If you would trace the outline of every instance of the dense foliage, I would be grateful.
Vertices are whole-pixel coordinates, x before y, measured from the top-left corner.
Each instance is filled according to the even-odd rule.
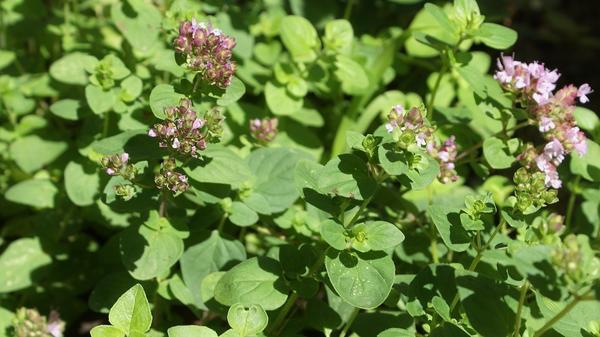
[[[0,187],[2,191],[0,239],[0,336],[185,337],[305,336],[360,337],[437,336],[600,336],[600,261],[598,257],[600,226],[600,122],[595,113],[581,106],[594,97],[589,84],[570,85],[569,76],[540,61],[518,59],[517,31],[494,22],[475,0],[427,3],[418,0],[360,1],[297,0],[231,1],[65,0],[45,3],[40,0],[5,0],[0,3]]]

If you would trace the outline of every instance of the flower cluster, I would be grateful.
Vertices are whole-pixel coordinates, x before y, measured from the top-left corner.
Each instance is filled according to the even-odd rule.
[[[452,182],[457,181],[459,178],[455,169],[455,162],[457,154],[457,147],[454,136],[452,136],[447,139],[440,145],[436,147],[432,146],[428,146],[428,150],[429,154],[433,157],[439,162],[440,166],[440,173],[438,176],[439,181],[445,184]]]
[[[13,320],[14,334],[15,337],[62,337],[64,332],[65,324],[60,318],[59,314],[55,311],[51,311],[48,320],[35,309],[20,308],[17,311]]]
[[[395,105],[388,115],[388,121],[385,125],[387,132],[392,134],[393,139],[396,141],[401,148],[406,148],[411,145],[417,145],[418,147],[425,148],[432,140],[433,128],[426,124],[423,115],[422,109],[415,107],[411,108],[409,111],[405,111],[404,107],[400,105]]]
[[[210,120],[197,117],[196,111],[192,109],[192,102],[185,98],[180,101],[180,106],[165,108],[165,113],[166,119],[162,123],[156,124],[149,130],[148,136],[158,138],[160,147],[166,148],[170,148],[183,155],[190,156],[198,158],[200,152],[206,148],[207,142],[213,142],[219,138],[222,130],[220,124],[223,118],[216,118],[213,113],[207,115]]]
[[[161,165],[161,169],[155,176],[155,182],[156,186],[160,189],[164,189],[169,190],[177,194],[185,192],[189,188],[188,177],[185,175],[175,171],[177,165],[174,158],[167,158]]]
[[[231,60],[232,56],[232,50],[236,44],[235,39],[222,33],[219,29],[212,28],[210,24],[198,23],[194,19],[191,21],[185,21],[181,23],[179,30],[179,34],[174,42],[174,47],[177,52],[182,53],[185,57],[187,67],[192,70],[197,71],[201,74],[204,81],[222,88],[226,88],[230,83],[236,68],[236,64]]]
[[[116,154],[108,156],[102,158],[101,162],[106,173],[111,176],[121,176],[126,179],[130,180],[134,179],[136,174],[137,174],[137,170],[134,165],[128,163],[129,161],[129,154],[125,152],[121,154]]]
[[[249,125],[252,137],[258,141],[262,143],[267,143],[273,140],[276,136],[278,132],[277,126],[278,126],[278,118],[272,118],[270,119],[254,119],[250,120]]]
[[[534,168],[544,173],[546,187],[560,188],[562,184],[556,169],[564,159],[566,155],[574,151],[583,156],[587,151],[587,140],[585,134],[578,128],[573,115],[577,97],[582,104],[589,101],[587,95],[593,92],[588,84],[583,84],[578,88],[572,85],[568,85],[555,92],[556,82],[561,75],[555,70],[551,70],[537,62],[527,64],[515,60],[510,56],[502,55],[498,62],[498,70],[494,76],[506,90],[516,95],[518,102],[530,113],[532,118],[536,120],[539,130],[547,141],[540,153],[530,147],[520,157],[526,161],[528,168]]]
[[[516,200],[515,207],[523,213],[529,212],[532,208],[537,209],[546,205],[554,203],[558,201],[557,196],[557,190],[550,189],[546,186],[544,173],[539,171],[530,172],[527,168],[521,167],[514,173],[513,180],[515,184],[515,196]]]

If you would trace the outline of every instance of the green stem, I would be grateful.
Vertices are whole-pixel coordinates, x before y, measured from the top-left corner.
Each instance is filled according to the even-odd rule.
[[[269,331],[273,333],[274,336],[278,336],[280,332],[284,329],[286,320],[285,319],[291,309],[298,298],[298,293],[293,292],[288,298],[279,313],[274,322],[273,322]],[[326,249],[324,249],[319,257],[310,268],[306,277],[310,277],[314,274],[318,272],[322,266],[324,262],[325,257]]]
[[[490,237],[482,249],[478,250],[477,254],[474,259],[469,266],[468,271],[474,271],[481,259],[483,254],[489,247],[491,243],[497,234],[505,224],[505,220],[502,218],[499,223],[495,228]],[[451,315],[459,300],[459,294],[457,293],[454,298],[452,302],[449,310]]]
[[[338,337],[345,337],[347,333],[357,316],[360,310],[359,308],[354,308],[354,309],[348,321],[345,325],[343,329],[340,333]]]
[[[367,198],[363,200],[363,201],[359,207],[358,211],[355,214],[346,227],[350,228],[360,217],[363,211],[364,211],[375,195],[380,187],[382,182],[389,177],[384,171],[382,174],[376,177],[376,187],[372,194]]]
[[[348,0],[348,1],[345,8],[344,13],[344,19],[349,20],[349,19],[351,15],[352,9],[356,0]]]
[[[160,217],[165,217],[167,214],[167,203],[168,197],[167,192],[163,190],[161,194],[161,199],[159,207],[159,213]]]
[[[480,142],[465,150],[457,156],[455,161],[457,162],[461,159],[466,157],[473,152],[477,150],[483,146],[483,141]],[[516,125],[512,127],[492,135],[492,137],[496,137],[502,135],[504,131],[505,132],[508,133],[508,132],[515,131],[522,128],[527,126],[531,124],[528,120],[523,122]]]
[[[110,112],[106,112],[104,115],[103,128],[102,134],[102,138],[106,138],[108,135],[109,128],[110,124]]]
[[[577,194],[576,193],[580,182],[581,176],[577,176],[574,181],[572,186],[572,190],[570,195],[569,198],[566,211],[565,223],[565,227],[570,231],[570,227],[575,203]]]
[[[547,322],[532,336],[534,337],[540,337],[556,323],[575,307],[579,302],[586,299],[586,295],[592,290],[588,290],[587,292],[582,295],[575,295],[574,299],[570,302],[559,312]]]
[[[441,69],[435,82],[433,90],[432,90],[430,99],[427,105],[427,116],[430,120],[431,119],[433,115],[433,108],[435,100],[436,95],[441,83],[442,78],[444,77],[447,70],[447,67],[444,61],[444,64]]]
[[[224,213],[219,222],[217,227],[217,231],[220,233],[218,234],[222,234],[225,222],[225,221],[227,218],[227,213]]]
[[[527,292],[529,288],[529,284],[528,280],[525,280],[523,285],[521,286],[520,291],[519,303],[518,306],[515,319],[515,324],[514,328],[513,337],[518,337],[520,334],[521,316],[524,303]]]

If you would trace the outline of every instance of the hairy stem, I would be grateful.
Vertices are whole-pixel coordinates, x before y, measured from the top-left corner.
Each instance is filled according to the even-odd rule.
[[[516,314],[515,320],[515,324],[514,328],[513,337],[517,337],[520,335],[521,317],[523,307],[525,299],[527,293],[529,288],[529,283],[527,279],[523,284],[520,289],[520,293],[519,302]]]
[[[344,19],[349,20],[349,19],[351,15],[352,9],[356,0],[348,0],[344,11]]]
[[[105,138],[109,135],[108,134],[110,123],[110,112],[106,112],[104,115],[103,126],[102,137]]]
[[[168,196],[166,191],[163,191],[161,194],[161,199],[159,207],[159,213],[160,217],[165,217],[167,214],[167,206]]]
[[[376,181],[376,187],[372,194],[367,198],[363,200],[363,201],[359,207],[359,209],[356,213],[352,218],[346,227],[351,227],[360,217],[375,195],[379,189],[383,181],[384,181],[390,176],[386,173],[384,172],[375,177]]]
[[[427,110],[427,116],[430,120],[433,115],[433,107],[435,102],[435,98],[443,77],[444,77],[447,70],[447,67],[444,61],[444,66],[443,64],[442,68],[438,74],[438,76],[434,85],[434,87],[431,93],[431,96],[428,103],[426,108]]]

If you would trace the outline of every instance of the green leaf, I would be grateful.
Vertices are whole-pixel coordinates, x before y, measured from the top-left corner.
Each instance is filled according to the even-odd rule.
[[[44,252],[38,238],[22,238],[11,242],[0,256],[0,270],[3,270],[0,274],[0,293],[7,293],[23,289],[33,285],[32,276],[34,272],[39,272],[40,268],[50,264],[52,261],[51,257]]]
[[[29,179],[31,180],[26,180],[10,187],[5,193],[4,197],[9,201],[38,208],[53,208],[55,203],[55,197],[58,192],[58,190],[54,184],[50,180],[44,179]]]
[[[82,112],[81,111],[81,104],[78,100],[70,99],[64,99],[56,102],[51,105],[49,109],[53,114],[62,118],[69,120],[78,120],[81,116]]]
[[[353,29],[351,24],[348,20],[342,19],[338,19],[327,22],[325,26],[325,33],[323,39],[323,43],[325,48],[337,54],[347,55],[351,52],[354,35]]]
[[[378,334],[377,337],[411,337],[415,335],[415,332],[400,328],[389,328]],[[398,1],[400,0],[396,0],[394,1]],[[406,1],[408,0],[404,0],[402,1]]]
[[[326,242],[332,247],[338,250],[342,250],[346,249],[346,242],[347,236],[346,231],[343,225],[336,221],[332,219],[328,219],[321,223],[320,233],[322,238]]]
[[[105,91],[100,87],[91,84],[86,86],[85,91],[85,95],[87,103],[91,110],[96,114],[100,115],[111,110],[116,101],[117,97],[112,89]]]
[[[187,249],[180,259],[180,263],[183,279],[186,285],[190,290],[194,297],[194,303],[198,308],[202,309],[206,308],[202,299],[199,289],[204,278],[211,273],[221,270],[226,265],[235,261],[242,261],[246,259],[246,252],[244,246],[238,241],[225,238],[220,235],[217,231],[213,231],[208,239]]]
[[[302,108],[303,104],[303,99],[295,97],[289,94],[287,90],[283,86],[274,84],[268,81],[265,86],[265,97],[268,108],[276,115],[289,115],[293,114]]]
[[[587,141],[588,148],[587,152],[584,156],[580,156],[576,153],[573,153],[571,156],[570,168],[573,173],[577,174],[590,181],[600,181],[600,145],[593,141],[589,139]]]
[[[596,113],[586,108],[581,107],[577,107],[573,113],[578,126],[582,129],[588,131],[593,132],[600,123],[600,118],[596,114]]]
[[[182,240],[173,230],[169,225],[158,228],[152,228],[146,224],[136,227],[132,227],[124,231],[120,239],[120,252],[123,263],[132,276],[139,280],[148,280],[164,274],[168,272],[171,266],[175,264],[183,253],[184,244]]]
[[[161,45],[158,38],[161,27],[161,14],[157,7],[142,0],[128,0],[125,2],[115,2],[111,8],[111,18],[116,26],[136,52],[146,56]]]
[[[223,95],[217,100],[217,104],[221,106],[227,106],[237,101],[245,94],[246,90],[244,83],[239,79],[237,77],[233,77],[230,84],[226,89]]]
[[[182,325],[180,326],[176,326],[172,327],[167,330],[168,337],[218,337],[218,334],[213,330],[209,328],[204,326],[192,325]]]
[[[49,164],[55,160],[67,150],[68,146],[67,142],[45,140],[36,135],[30,135],[18,139],[10,145],[9,152],[12,158],[22,170],[27,173],[31,173]]]
[[[318,187],[321,193],[336,195],[358,200],[362,200],[368,197],[374,193],[376,184],[373,178],[370,176],[365,162],[356,155],[348,154],[343,154],[329,161],[321,171],[317,178]]]
[[[6,67],[12,63],[15,59],[15,53],[14,51],[4,50],[0,50],[0,69],[2,69]]]
[[[365,71],[361,65],[348,56],[340,55],[336,55],[335,62],[336,69],[334,73],[341,83],[342,91],[350,95],[357,95],[364,94],[369,85],[369,79]]]
[[[382,221],[368,221],[370,222],[360,223],[352,227],[353,239],[352,247],[361,252],[367,252],[372,250],[379,251],[395,247],[404,241],[404,235],[396,226],[388,222]]]
[[[581,301],[569,311],[559,320],[554,323],[552,329],[562,336],[577,337],[589,337],[592,335],[589,332],[585,331],[585,327],[590,327],[591,323],[600,321],[600,301],[594,300]],[[558,301],[553,301],[537,293],[535,297],[537,306],[544,318],[544,322],[546,322],[554,317],[565,308],[566,304],[564,300]],[[543,336],[552,335],[550,331]]]
[[[227,314],[227,320],[230,326],[241,336],[253,336],[263,331],[267,327],[268,321],[268,316],[262,306],[255,304],[248,306],[248,308],[241,304],[237,303],[230,307]]]
[[[446,14],[443,9],[436,5],[431,3],[426,3],[424,6],[425,11],[434,18],[442,29],[448,32],[455,33],[456,31],[455,27]]]
[[[263,148],[252,152],[246,159],[247,164],[251,171],[255,177],[252,187],[252,192],[260,195],[264,197],[270,206],[271,213],[275,213],[283,211],[288,208],[295,202],[299,195],[294,184],[294,171],[297,163],[303,159],[312,159],[308,155],[303,152],[286,148]]]
[[[108,313],[110,308],[123,293],[136,284],[136,280],[131,277],[127,272],[121,269],[121,270],[111,273],[100,279],[96,284],[89,297],[88,302],[90,309],[97,312]]]
[[[451,207],[442,205],[433,205],[429,207],[428,214],[431,216],[432,220],[444,242],[449,249],[453,251],[460,252],[465,251],[469,248],[471,240],[468,234],[462,226],[460,220],[460,208]]]
[[[90,331],[90,333],[91,337],[125,337],[125,332],[118,328],[110,325],[100,325],[93,327]]]
[[[516,298],[518,294],[517,290],[506,285],[476,274],[465,272],[465,275],[457,276],[456,281],[462,307],[463,307],[471,325],[481,336],[504,337],[511,334],[514,324],[515,315],[511,307],[516,306]]]
[[[456,67],[456,69],[463,79],[470,85],[472,89],[479,97],[483,98],[487,98],[487,92],[485,84],[485,78],[484,76],[475,65],[475,64],[471,62],[464,65],[460,65]]]
[[[259,302],[265,310],[275,310],[284,304],[287,298],[288,289],[281,276],[282,272],[280,265],[276,260],[265,257],[254,257],[238,264],[224,274],[216,285],[215,292],[215,299],[225,305],[232,305],[238,303],[248,306]]]
[[[364,309],[374,309],[384,302],[388,296],[394,283],[395,267],[392,257],[382,252],[358,253],[354,254],[347,251],[339,251],[329,248],[325,260],[325,264],[328,276],[334,288],[340,297],[353,306]]]
[[[164,84],[160,84],[153,88],[150,94],[149,100],[149,104],[152,111],[155,116],[160,119],[165,119],[164,109],[168,107],[174,106],[178,105],[181,99],[185,97],[184,95],[177,93],[172,85]]]
[[[124,293],[111,308],[109,314],[109,322],[114,326],[121,329],[128,335],[134,332],[144,333],[150,329],[152,321],[152,316],[150,308],[144,289],[140,284],[136,284]]]
[[[120,86],[121,88],[120,95],[119,95],[122,100],[126,102],[130,102],[134,101],[138,97],[139,97],[142,92],[143,86],[142,80],[138,77],[134,75],[131,75],[121,82]]]
[[[224,146],[216,144],[214,145],[210,144],[202,154],[208,159],[200,163],[194,162],[184,169],[191,179],[199,182],[225,184],[236,187],[249,180],[253,176],[245,161],[238,156],[235,152]]]
[[[442,323],[442,324],[431,331],[430,337],[470,337],[471,335],[466,332],[458,326],[447,321]]]
[[[95,57],[79,52],[68,54],[56,61],[50,66],[49,72],[52,77],[56,80],[63,83],[83,86],[88,83],[88,76],[85,70],[92,70],[98,61]]]
[[[491,167],[495,169],[505,169],[511,167],[513,163],[516,159],[511,153],[516,150],[516,146],[510,146],[515,143],[510,141],[509,140],[508,144],[498,138],[494,137],[489,137],[484,140],[483,145],[483,153],[486,160]]]
[[[142,135],[146,135],[147,131],[145,130],[129,130],[116,135],[96,141],[97,142],[92,143],[91,148],[96,152],[103,155],[111,155],[115,153],[123,152],[125,145],[134,137]]]
[[[95,169],[95,168],[86,165],[85,169],[83,164],[72,161],[66,166],[64,175],[65,187],[69,199],[77,206],[88,206],[94,204],[96,199],[96,196],[99,190],[100,178]]]
[[[280,35],[284,45],[288,50],[295,61],[302,62],[313,62],[317,57],[317,53],[320,48],[320,42],[316,30],[308,20],[300,16],[285,16],[281,22]]]
[[[243,203],[238,201],[233,201],[231,209],[231,215],[229,216],[229,220],[236,225],[242,227],[247,227],[252,225],[256,223],[259,218],[257,213],[253,210]]]
[[[510,28],[498,24],[486,22],[485,21],[475,33],[474,36],[480,41],[486,45],[492,48],[502,50],[507,49],[512,46],[517,41],[518,35],[516,31]]]

